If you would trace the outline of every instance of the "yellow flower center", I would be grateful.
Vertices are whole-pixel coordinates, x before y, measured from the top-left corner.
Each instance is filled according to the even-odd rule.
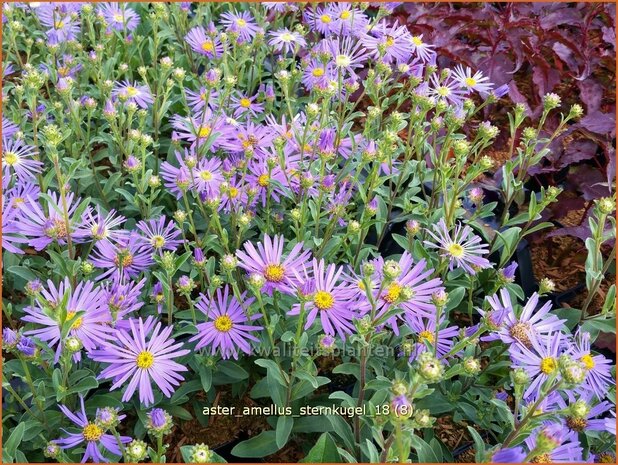
[[[88,425],[84,428],[82,433],[85,440],[88,441],[98,441],[101,437],[103,435],[103,431],[100,427],[93,423],[88,423]]]
[[[351,12],[348,10],[343,10],[340,15],[340,19],[346,20],[351,16]]]
[[[412,43],[416,46],[422,46],[423,44],[423,42],[420,36],[416,36],[412,37]]]
[[[240,27],[245,27],[246,25],[246,21],[244,19],[240,18],[239,17],[236,21],[236,24]]]
[[[147,351],[143,351],[138,354],[136,361],[136,364],[138,368],[145,369],[149,369],[154,363],[154,356],[151,352]]]
[[[206,138],[210,135],[211,131],[211,127],[206,125],[199,128],[198,134],[199,138]]]
[[[200,94],[200,100],[205,101],[207,100],[207,93],[205,92]]]
[[[164,237],[160,235],[156,235],[151,238],[150,242],[153,247],[158,249],[164,246],[166,241]]]
[[[320,77],[324,75],[324,70],[321,68],[316,68],[312,70],[312,75],[315,77]]]
[[[586,369],[589,370],[593,369],[595,367],[595,363],[591,354],[585,354],[581,359]]]
[[[277,283],[283,281],[285,274],[285,268],[280,264],[270,264],[265,267],[264,272],[264,276],[267,281],[271,282],[275,282]]]
[[[54,28],[57,29],[62,29],[64,26],[64,22],[60,20],[54,22]]]
[[[228,194],[230,198],[234,198],[238,197],[239,193],[239,189],[235,187],[230,187],[228,193]]]
[[[126,88],[126,92],[127,96],[132,97],[136,96],[138,94],[138,90],[134,87],[132,86],[130,86]]]
[[[65,77],[69,74],[70,70],[69,68],[65,66],[62,66],[58,68],[58,74],[61,76]]]
[[[350,66],[351,60],[347,55],[340,54],[342,55],[337,55],[336,60],[336,65],[340,67]]]
[[[200,178],[205,181],[208,181],[212,180],[213,176],[212,172],[211,172],[207,170],[204,170],[199,173]]]
[[[361,290],[364,291],[366,288],[365,283],[361,280],[360,279],[357,283],[357,287]]]
[[[533,463],[552,463],[552,459],[550,454],[548,453],[543,453],[545,454],[540,454],[534,457],[530,462]]]
[[[448,87],[444,86],[440,86],[436,89],[439,96],[440,95],[442,97],[446,97],[450,95],[450,90]]]
[[[132,265],[133,261],[133,256],[125,250],[120,250],[114,259],[114,263],[117,267],[121,263],[123,268],[126,268]]]
[[[280,36],[281,40],[285,41],[286,42],[290,42],[294,40],[294,36],[290,33],[288,33],[286,32]]]
[[[567,417],[566,422],[567,426],[571,429],[578,432],[582,432],[587,428],[588,424],[586,419],[582,418]]]
[[[228,332],[232,329],[233,323],[230,317],[226,315],[221,315],[223,316],[218,316],[214,321],[214,326],[217,331],[222,332]]]
[[[386,39],[385,43],[387,47],[390,47],[394,45],[395,41],[395,39],[391,36],[387,36]]]
[[[80,328],[82,326],[83,322],[83,318],[79,316],[73,323],[71,327],[72,330],[76,330]],[[69,311],[68,313],[67,311],[66,321],[70,321],[71,319],[75,317],[77,312]]]
[[[470,77],[469,77],[467,78],[466,78],[464,82],[465,82],[466,86],[471,87],[475,86],[477,83],[477,82],[474,78]]]
[[[113,17],[114,21],[119,22],[123,22],[123,15],[120,13],[115,13]]]
[[[333,307],[335,300],[333,296],[330,292],[324,291],[317,291],[314,297],[314,304],[318,309],[323,311],[331,309]]]
[[[398,300],[400,296],[401,292],[403,288],[399,283],[394,282],[387,287],[387,292],[383,295],[383,300],[390,304]]]
[[[425,331],[421,331],[418,335],[419,341],[423,341],[426,340],[431,343],[434,343],[435,339],[434,334],[427,330],[423,330]]]
[[[269,178],[268,174],[263,174],[258,177],[258,184],[262,187],[267,187],[269,184]]]
[[[214,45],[212,41],[206,41],[204,42],[203,42],[201,47],[203,51],[210,52],[212,52],[214,49]]]
[[[19,158],[15,153],[11,151],[8,151],[4,153],[3,159],[4,163],[10,166],[13,166],[18,163],[20,159]]]
[[[241,98],[239,103],[241,107],[248,108],[250,107],[251,103],[250,99],[246,98]]]
[[[462,257],[464,254],[464,250],[462,246],[458,244],[455,243],[450,245],[447,249],[450,255],[456,258]]]
[[[330,16],[326,14],[322,14],[320,18],[321,22],[325,23],[327,24],[331,22],[332,20]]]
[[[540,369],[542,373],[548,375],[552,373],[556,370],[557,366],[557,362],[555,358],[551,357],[544,357],[541,361],[540,365]]]

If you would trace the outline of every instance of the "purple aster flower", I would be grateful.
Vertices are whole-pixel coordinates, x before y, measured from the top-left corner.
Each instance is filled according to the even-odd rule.
[[[146,221],[140,221],[136,227],[143,235],[143,243],[153,249],[153,251],[158,251],[162,253],[163,250],[175,250],[183,242],[180,238],[181,232],[172,220],[165,226],[166,217],[162,216],[157,219],[153,219]]]
[[[101,241],[97,242],[91,260],[95,267],[107,270],[96,279],[103,279],[111,276],[115,273],[121,271],[123,277],[135,277],[141,272],[149,268],[154,262],[152,258],[152,253],[148,246],[144,246],[144,238],[133,232],[128,236],[122,237],[117,241],[113,242],[107,241]]]
[[[190,172],[183,159],[180,152],[176,151],[175,155],[180,165],[178,169],[166,161],[162,163],[160,172],[161,176],[165,182],[165,185],[177,199],[181,199],[187,191],[193,184]],[[185,155],[188,155],[188,151],[185,148]]]
[[[194,52],[210,57],[208,58],[218,58],[224,53],[224,48],[220,40],[216,34],[211,35],[201,26],[196,26],[189,31],[184,38]]]
[[[58,195],[51,191],[47,192],[53,204],[48,206],[48,214],[44,213],[40,205],[30,196],[27,197],[28,201],[20,204],[21,218],[18,224],[20,233],[29,238],[28,243],[38,251],[42,250],[54,241],[61,245],[66,244],[67,237],[75,238],[75,231],[81,227],[81,220],[72,217],[80,202],[79,198],[74,201],[74,194],[69,192],[66,196],[66,201],[69,219],[69,228],[67,231],[67,225],[64,218],[59,212],[63,211],[63,207]]]
[[[221,160],[215,157],[211,158],[212,159],[203,158],[199,161],[197,166],[193,169],[194,185],[198,192],[206,192],[209,194],[214,195],[218,193],[220,185],[224,182],[224,178],[221,172]]]
[[[123,282],[119,274],[113,274],[112,281],[108,281],[101,286],[101,297],[117,327],[128,327],[128,323],[123,319],[128,315],[140,309],[145,304],[141,298],[141,291],[147,279],[145,278],[138,282],[131,281]]]
[[[337,78],[332,63],[322,63],[317,59],[313,59],[308,62],[304,68],[302,82],[306,89],[310,91],[317,86],[324,86]]]
[[[234,179],[230,180],[232,181],[222,183],[219,187],[220,203],[218,208],[226,213],[236,212],[240,211],[241,207],[248,209],[249,205],[248,184],[244,182]],[[203,193],[208,196],[207,192]]]
[[[470,94],[472,90],[483,94],[489,93],[493,86],[488,77],[484,76],[482,72],[478,71],[473,74],[471,68],[467,67],[465,69],[459,64],[454,70],[452,75],[455,80],[460,83],[461,87],[465,89]]]
[[[94,288],[94,283],[90,281],[82,281],[72,288],[69,279],[65,278],[57,287],[50,279],[47,283],[48,289],[41,289],[41,295],[44,300],[37,301],[34,306],[24,307],[25,316],[21,320],[43,327],[36,329],[28,330],[24,334],[35,337],[47,343],[51,346],[58,344],[55,357],[55,362],[59,361],[64,345],[62,333],[63,324],[77,317],[71,325],[68,335],[77,337],[82,343],[86,350],[92,350],[108,341],[113,330],[109,325],[113,319],[101,297],[101,290]],[[66,318],[61,321],[59,306],[66,300]],[[80,360],[80,353],[74,354],[75,360]],[[79,311],[84,313],[78,315]]]
[[[266,151],[259,151],[249,162],[246,178],[248,183],[253,186],[258,190],[258,196],[261,200],[262,205],[265,207],[268,195],[277,203],[280,201],[281,196],[285,196],[287,193],[283,186],[288,186],[288,180],[284,171],[281,169],[277,155]],[[285,157],[284,165],[289,167],[297,165],[300,158],[299,154],[294,156]]]
[[[353,334],[355,330],[353,319],[358,315],[350,308],[350,303],[355,291],[339,280],[343,270],[342,266],[338,268],[333,264],[326,266],[323,260],[318,261],[313,259],[310,269],[304,268],[302,274],[294,269],[300,287],[309,280],[313,281],[315,291],[304,307],[307,312],[307,319],[304,329],[309,329],[319,315],[323,331],[328,335],[338,334],[344,341],[347,334]],[[287,314],[289,316],[300,315],[300,304],[295,304]]]
[[[339,2],[327,3],[328,14],[333,18],[333,23],[332,30],[343,36],[353,35],[358,37],[364,34],[366,29],[369,24],[369,19],[362,10],[353,7],[353,3]]]
[[[236,96],[231,97],[232,106],[235,110],[234,113],[234,117],[237,118],[245,114],[256,116],[264,111],[264,104],[256,103],[255,102],[257,95],[251,96],[246,95],[242,93],[238,92]]]
[[[15,348],[21,337],[19,333],[13,330],[8,327],[4,327],[2,330],[2,344],[4,350],[9,350]]]
[[[158,280],[153,287],[150,294],[150,298],[152,302],[157,304],[157,311],[160,315],[163,309],[163,305],[165,301],[165,296],[162,283]]]
[[[430,79],[430,87],[427,95],[434,98],[439,101],[444,101],[457,108],[461,108],[463,105],[463,99],[467,92],[461,88],[460,83],[453,76],[451,72],[445,79],[440,79],[439,73],[433,73]]]
[[[21,219],[20,216],[20,210],[12,201],[8,196],[3,196],[2,219],[2,248],[14,254],[25,254],[16,244],[21,244],[28,243],[28,238],[21,236],[19,224]]]
[[[485,339],[489,341],[499,339],[508,344],[521,343],[530,349],[532,346],[531,337],[537,337],[542,340],[560,329],[566,320],[561,320],[555,315],[551,314],[552,306],[550,301],[546,302],[542,307],[537,310],[540,296],[536,293],[531,296],[520,312],[516,312],[511,301],[509,293],[506,289],[501,289],[500,293],[486,298],[492,310],[490,310],[501,314],[501,323],[499,328],[496,332]],[[488,313],[479,309],[481,315]]]
[[[204,87],[200,87],[199,92],[195,92],[185,87],[185,91],[187,95],[187,102],[189,105],[192,112],[196,113],[201,111],[207,105],[212,110],[216,109],[218,104],[217,97],[218,99],[218,93],[214,90],[210,90]]]
[[[37,349],[36,345],[34,340],[25,336],[21,336],[16,346],[17,350],[19,350],[23,355],[27,357],[32,357],[36,355]]]
[[[536,429],[525,439],[525,443],[530,452],[534,451],[541,435],[543,436],[543,443],[554,443],[554,449],[549,452],[539,454],[531,458],[530,462],[537,463],[579,463],[583,462],[583,450],[578,439],[577,433],[568,430],[558,423],[553,423],[548,422]]]
[[[323,50],[331,54],[332,58],[332,63],[335,69],[340,70],[344,73],[348,73],[353,76],[356,76],[355,69],[363,67],[368,58],[368,54],[362,43],[354,41],[351,37],[344,38],[326,39],[321,43]]]
[[[83,398],[80,394],[80,400],[81,410],[73,413],[64,405],[58,405],[65,416],[82,430],[78,433],[71,433],[64,429],[61,430],[68,436],[54,441],[64,449],[71,449],[85,442],[86,446],[85,452],[81,462],[84,463],[91,459],[94,463],[109,462],[109,460],[102,455],[99,445],[108,451],[113,454],[120,457],[122,454],[115,436],[111,434],[105,434],[105,430],[95,422],[88,421]],[[132,438],[125,436],[120,436],[121,443],[126,444],[130,442]]]
[[[510,354],[513,361],[513,368],[523,368],[527,373],[532,381],[525,392],[523,397],[528,397],[539,391],[544,382],[548,380],[550,376],[559,376],[558,369],[558,359],[560,355],[563,338],[562,333],[552,333],[542,340],[533,336],[530,339],[532,345],[530,349],[521,344],[513,344],[510,348]]]
[[[509,283],[514,281],[515,277],[515,274],[518,267],[518,263],[514,261],[504,268],[499,270],[499,274],[501,279],[505,282]]]
[[[25,144],[21,138],[16,140],[9,138],[3,137],[2,144],[3,151],[2,154],[3,176],[7,177],[11,177],[13,171],[19,180],[34,180],[37,174],[42,172],[43,163],[32,158],[37,154],[36,148]]]
[[[139,108],[146,109],[153,104],[154,100],[149,88],[147,85],[140,85],[135,82],[132,83],[126,80],[119,83],[117,81],[112,90],[112,96],[122,101],[126,101],[128,103],[135,103]]]
[[[123,216],[117,214],[116,210],[112,209],[104,216],[101,211],[101,207],[97,206],[96,214],[93,215],[93,210],[87,210],[84,214],[83,219],[83,223],[80,229],[76,230],[75,237],[81,241],[87,240],[98,241],[106,241],[111,240],[116,241],[130,233],[125,230],[114,230],[114,228],[123,224],[127,219]]]
[[[206,346],[210,346],[212,355],[219,353],[223,359],[233,358],[238,360],[239,350],[247,354],[251,354],[251,346],[249,341],[259,342],[258,338],[251,334],[252,331],[261,331],[263,327],[249,324],[263,315],[259,314],[247,315],[246,310],[253,302],[255,298],[246,298],[246,293],[241,294],[242,305],[229,291],[229,286],[225,286],[223,292],[217,288],[216,297],[201,295],[196,307],[206,316],[206,322],[197,325],[198,333],[189,341],[197,341],[196,350]]]
[[[412,50],[420,60],[425,63],[430,63],[436,59],[436,53],[433,49],[434,46],[428,44],[423,41],[423,34],[411,37]]]
[[[409,359],[410,362],[414,361],[420,354],[427,351],[426,341],[433,347],[437,345],[436,354],[438,358],[444,357],[451,349],[454,342],[454,338],[459,334],[459,327],[456,326],[444,327],[444,323],[448,321],[444,314],[440,320],[439,329],[437,333],[438,337],[436,343],[436,317],[428,318],[421,317],[413,313],[406,313],[405,318],[408,327],[411,331],[416,340]]]
[[[244,125],[232,128],[228,132],[226,140],[221,144],[223,148],[233,153],[243,153],[247,151],[254,151],[259,148],[271,146],[275,136],[274,132],[268,127],[249,121]]]
[[[12,63],[7,63],[6,66],[2,65],[2,76],[3,78],[16,72],[15,67]],[[4,123],[3,126],[2,135],[6,137],[10,137],[10,135],[6,134],[4,130]],[[3,119],[3,124],[4,122],[4,117]]]
[[[315,3],[309,7],[304,10],[304,18],[305,22],[310,29],[326,35],[330,34],[332,32],[339,32],[336,28],[337,24],[336,19],[326,6],[317,7]]]
[[[604,400],[600,402],[596,400],[596,394],[592,391],[586,391],[582,390],[581,394],[578,399],[569,392],[569,412],[564,420],[564,426],[569,430],[578,433],[583,433],[591,431],[606,431],[606,415],[611,409],[615,405],[610,402]],[[586,412],[582,415],[572,415],[573,410],[581,408]]]
[[[604,420],[605,426],[606,431],[616,436],[616,415],[615,410],[613,410],[608,413],[610,413],[610,417]]]
[[[243,250],[235,251],[239,261],[239,266],[250,274],[257,273],[264,277],[266,281],[264,291],[270,294],[274,290],[290,294],[294,292],[294,287],[297,283],[294,272],[303,268],[310,256],[310,251],[303,249],[303,243],[297,243],[287,255],[284,260],[283,255],[284,237],[276,235],[271,239],[269,235],[264,235],[263,243],[257,243],[257,251],[252,243],[248,241],[244,243]]]
[[[182,117],[179,115],[174,115],[170,120],[173,128],[178,132],[178,136],[181,140],[185,140],[199,146],[208,142],[210,145],[210,151],[214,152],[220,145],[222,140],[231,134],[232,130],[227,124],[223,117],[215,117],[209,107],[205,111],[197,113],[192,117]]]
[[[305,47],[307,43],[300,33],[284,28],[270,33],[271,38],[268,43],[269,45],[273,47],[275,51],[283,51],[283,53],[294,52],[297,46]]]
[[[9,138],[16,134],[20,129],[19,128],[16,124],[11,121],[3,116],[2,119],[2,133],[3,139],[5,138]],[[5,147],[6,142],[3,142],[3,147]]]
[[[413,49],[411,35],[405,25],[399,26],[398,21],[389,26],[385,21],[382,21],[372,29],[370,34],[363,35],[360,40],[364,46],[372,55],[375,60],[380,59],[387,63],[398,62],[407,62],[411,57]]]
[[[285,13],[295,11],[299,8],[295,3],[291,2],[283,2],[262,2],[262,4],[267,10],[272,11],[278,13]]]
[[[181,349],[183,343],[177,343],[170,337],[174,327],[169,326],[162,330],[162,324],[149,315],[145,322],[142,318],[129,320],[130,330],[117,329],[115,334],[116,338],[101,349],[90,352],[89,356],[95,361],[110,364],[99,374],[99,379],[112,379],[113,383],[110,390],[114,390],[129,381],[127,388],[122,398],[122,402],[128,402],[138,389],[140,403],[146,406],[154,404],[154,395],[151,384],[152,380],[167,398],[171,397],[175,389],[184,379],[180,372],[187,371],[186,367],[173,360],[191,352],[186,349]]]
[[[463,228],[461,224],[456,225],[452,237],[443,218],[441,218],[437,225],[433,226],[434,232],[428,231],[429,235],[433,238],[436,243],[424,241],[425,245],[431,248],[436,248],[442,251],[441,256],[449,259],[450,264],[449,269],[458,268],[462,268],[467,272],[474,275],[477,269],[487,268],[491,267],[490,262],[481,255],[489,253],[488,246],[481,243],[481,238],[472,233],[472,228],[467,225]]]
[[[497,99],[499,99],[503,97],[508,94],[510,90],[508,84],[503,84],[490,92],[485,94],[486,93],[481,93],[482,98],[486,98],[490,95],[492,95]]]
[[[491,463],[523,463],[525,458],[526,458],[527,454],[522,447],[518,446],[518,447],[500,449],[492,454]]]
[[[222,13],[221,22],[225,27],[234,29],[238,32],[239,36],[243,41],[250,42],[262,29],[256,24],[252,15],[247,11],[243,11],[239,13],[231,12]]]
[[[99,4],[98,9],[98,14],[102,16],[107,24],[107,33],[109,33],[113,30],[122,31],[134,31],[140,23],[140,17],[133,9],[128,7],[124,3],[110,2]]]
[[[579,329],[575,335],[570,353],[574,358],[581,361],[587,371],[587,375],[582,385],[577,388],[577,391],[586,392],[591,391],[595,393],[599,399],[603,399],[607,392],[609,386],[615,384],[611,374],[612,368],[612,361],[599,354],[594,355],[591,351],[591,347],[590,334]]]
[[[49,28],[46,32],[50,44],[54,45],[76,39],[80,31],[80,19],[72,17],[72,13],[77,13],[81,7],[81,3],[70,4],[72,3],[49,2],[41,5],[36,9],[36,13],[42,25]]]

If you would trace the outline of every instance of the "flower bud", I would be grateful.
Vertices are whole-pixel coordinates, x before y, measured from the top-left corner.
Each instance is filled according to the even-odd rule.
[[[248,281],[250,286],[256,291],[258,291],[262,289],[266,282],[266,280],[262,274],[258,273],[252,273],[249,277]]]
[[[61,451],[61,448],[53,441],[49,441],[43,450],[43,453],[45,457],[53,459],[57,459]]]
[[[397,262],[393,260],[387,260],[384,264],[383,269],[383,273],[386,278],[390,280],[396,279],[402,272],[401,268]]]
[[[71,353],[76,353],[80,351],[83,347],[83,343],[82,342],[78,337],[74,336],[70,336],[65,342],[65,346],[68,352]]]
[[[105,407],[97,409],[96,416],[96,423],[105,430],[110,429],[115,427],[119,424],[121,419],[124,418],[124,415],[118,415],[119,409],[112,407]]]
[[[467,375],[473,376],[478,374],[481,370],[481,365],[478,359],[472,357],[468,357],[464,359],[463,365],[464,371]]]
[[[560,106],[561,102],[561,99],[557,94],[553,93],[549,93],[544,96],[543,101],[545,111],[546,110],[551,110]]]
[[[171,430],[173,423],[172,417],[169,413],[164,410],[160,408],[153,408],[147,415],[146,429],[152,434],[156,436],[168,434]]]
[[[442,363],[429,352],[424,352],[418,357],[419,371],[420,375],[429,383],[433,383],[437,382],[441,380],[444,374],[444,367]]]
[[[232,271],[233,270],[237,267],[238,263],[238,259],[233,255],[229,254],[222,256],[221,262],[221,266],[224,270],[228,271]]]
[[[196,444],[192,449],[190,455],[191,461],[194,463],[211,463],[213,456],[212,452],[207,445],[203,444]]]
[[[539,284],[539,289],[538,293],[541,295],[549,293],[554,291],[555,289],[555,283],[547,277],[542,279],[541,280]]]
[[[129,460],[133,462],[139,462],[145,459],[147,455],[148,449],[147,444],[143,441],[137,439],[133,439],[125,448],[125,452]]]
[[[522,368],[518,368],[511,372],[511,377],[512,381],[515,385],[519,385],[522,386],[528,384],[530,380],[530,378],[527,372]]]

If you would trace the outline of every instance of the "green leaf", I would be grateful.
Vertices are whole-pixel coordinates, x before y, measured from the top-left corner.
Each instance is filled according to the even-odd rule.
[[[276,443],[279,448],[282,448],[287,442],[289,438],[294,422],[293,417],[287,415],[283,415],[278,418],[276,428]]]
[[[566,320],[564,324],[569,330],[573,330],[574,327],[579,323],[581,316],[581,310],[568,307],[564,307],[566,308],[561,308],[554,311],[553,313],[557,315],[560,319],[564,319]]]
[[[67,394],[79,393],[83,394],[90,390],[98,387],[99,383],[94,376],[88,376],[79,381],[76,385],[72,386],[67,390]]]
[[[416,450],[418,458],[418,462],[423,463],[442,463],[442,455],[441,450],[437,451],[433,450],[431,446],[417,435],[411,435],[411,443],[412,447]]]
[[[23,423],[19,423],[11,433],[9,437],[4,444],[2,454],[3,452],[3,462],[13,462],[13,458],[17,450],[17,448],[20,444],[24,435],[26,425]]]
[[[477,430],[470,426],[467,426],[467,430],[468,429],[474,441],[475,447],[475,463],[481,463],[484,461],[485,451],[485,444],[483,440]]]
[[[249,375],[246,370],[241,367],[235,363],[230,361],[226,361],[217,365],[220,371],[229,377],[237,381],[248,379]]]
[[[335,442],[329,433],[323,433],[320,437],[317,442],[301,462],[306,463],[341,463],[342,460]]]
[[[263,432],[256,436],[247,440],[241,442],[234,447],[231,452],[234,456],[244,458],[260,458],[274,453],[281,449],[277,446],[276,439],[276,432],[272,430],[263,431]]]
[[[192,392],[198,391],[198,390],[202,389],[202,384],[200,380],[191,380],[191,381],[183,383],[176,391],[172,397],[170,401],[173,404],[175,404],[182,400],[183,397]]]

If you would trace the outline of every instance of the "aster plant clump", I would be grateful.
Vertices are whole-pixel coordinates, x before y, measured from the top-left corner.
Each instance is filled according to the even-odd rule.
[[[309,462],[452,462],[456,460],[483,462],[615,462],[615,362],[595,344],[600,334],[615,333],[615,285],[604,286],[615,267],[614,185],[604,183],[605,196],[590,211],[583,304],[563,309],[547,298],[552,282],[543,279],[534,293],[526,294],[520,285],[517,257],[523,240],[549,226],[542,213],[567,186],[534,186],[528,172],[550,154],[553,141],[584,115],[579,104],[565,109],[558,94],[545,94],[540,117],[509,101],[508,86],[496,86],[481,71],[461,66],[443,68],[434,46],[396,19],[397,3],[42,3],[7,3],[3,7],[2,194],[3,300],[3,455],[5,462],[156,462],[289,461],[290,456]],[[510,135],[508,159],[501,167],[487,154],[500,131]],[[224,436],[240,438],[224,453],[215,431],[242,417]],[[463,448],[443,435],[444,427],[460,429]]]

